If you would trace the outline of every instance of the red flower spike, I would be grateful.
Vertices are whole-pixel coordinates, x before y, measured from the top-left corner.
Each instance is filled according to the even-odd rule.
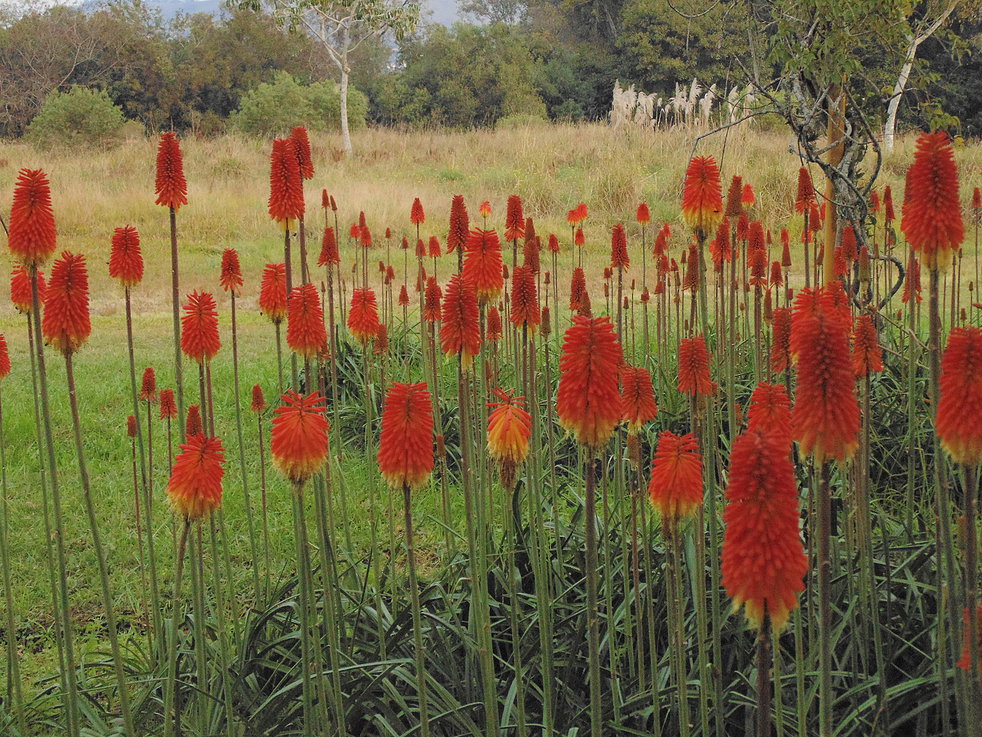
[[[267,264],[262,275],[259,299],[259,305],[261,312],[275,324],[279,324],[287,315],[287,298],[285,272],[285,264]]]
[[[807,167],[801,166],[798,175],[797,194],[795,204],[795,210],[799,213],[803,214],[810,211],[811,207],[815,202],[815,193],[813,183],[809,171]]]
[[[203,428],[199,405],[194,404],[188,407],[185,420],[185,433],[186,437],[190,437],[203,434]]]
[[[525,226],[525,220],[523,214],[522,202],[520,196],[516,195],[509,195],[507,202],[505,240],[512,241],[524,236]]]
[[[52,207],[49,179],[42,170],[25,169],[20,170],[15,183],[9,223],[8,245],[15,260],[26,268],[43,265],[54,253],[56,246],[56,229]]]
[[[409,305],[409,297],[407,287],[404,283],[400,289],[398,300],[399,305],[405,307]]]
[[[743,213],[743,206],[741,201],[743,188],[742,177],[738,175],[734,175],[731,180],[728,190],[725,206],[725,213],[726,218],[739,218]]]
[[[362,225],[360,228],[360,243],[363,248],[369,248],[373,246],[373,241],[371,231],[367,225]]]
[[[373,351],[374,355],[381,356],[386,355],[389,349],[388,328],[387,324],[381,323],[378,328],[373,345]]]
[[[690,244],[686,257],[685,266],[685,272],[683,282],[683,291],[694,292],[698,291],[700,282],[701,270],[698,251],[695,244]]]
[[[627,249],[626,235],[625,230],[623,225],[618,224],[614,226],[612,233],[611,248],[611,268],[629,269],[630,261]]]
[[[252,412],[258,414],[264,411],[268,405],[267,404],[260,385],[259,384],[255,384],[252,389],[251,396],[251,404],[250,408]]]
[[[539,274],[540,270],[540,240],[538,236],[526,240],[523,249],[523,265],[531,271],[535,275]]]
[[[428,254],[430,258],[438,258],[442,256],[442,252],[439,240],[436,235],[432,235],[429,240],[428,247]]]
[[[160,391],[160,408],[159,419],[164,420],[173,419],[177,417],[177,408],[173,389],[165,389]]]
[[[741,204],[745,207],[752,207],[755,203],[755,195],[752,187],[749,183],[744,185],[741,196]]]
[[[316,288],[313,284],[309,283],[293,288],[288,299],[288,324],[286,336],[288,346],[297,354],[309,359],[314,359],[327,340],[323,311]]]
[[[392,489],[410,488],[416,489],[426,485],[434,466],[433,435],[433,420],[430,394],[425,383],[406,383],[394,382],[387,394],[381,421],[381,435],[377,457],[379,470],[383,478]]]
[[[547,250],[551,253],[560,253],[560,246],[558,238],[553,234],[549,233],[548,240]]]
[[[481,342],[477,297],[473,286],[458,274],[453,274],[448,282],[442,306],[440,342],[442,352],[449,357],[459,355],[462,369],[469,369],[475,355],[479,354]]]
[[[441,309],[442,291],[435,278],[431,276],[427,280],[424,303],[424,320],[429,323],[435,323],[441,318]]]
[[[274,140],[271,157],[270,180],[270,193],[268,203],[268,211],[271,218],[276,221],[285,224],[292,220],[297,219],[304,214],[305,208],[301,171],[293,140],[288,138]]]
[[[581,315],[573,316],[573,324],[566,330],[559,367],[560,377],[556,403],[560,424],[572,433],[579,444],[595,449],[604,445],[610,438],[614,428],[622,418],[618,378],[623,362],[623,351],[608,317],[591,318]]]
[[[486,218],[490,216],[492,211],[491,204],[487,201],[483,201],[479,207],[479,211],[482,217]]]
[[[925,265],[930,269],[944,268],[950,263],[952,251],[959,250],[965,235],[959,196],[958,174],[952,147],[945,132],[923,133],[917,141],[914,161],[907,171],[901,224],[901,228],[914,250],[921,254]]]
[[[205,292],[200,293],[196,291],[188,296],[188,301],[183,308],[185,313],[182,318],[181,343],[182,352],[190,359],[202,363],[210,361],[219,352],[220,344],[217,307],[212,295]]]
[[[636,221],[643,226],[649,223],[651,219],[650,212],[648,205],[642,202],[638,206],[636,213]]]
[[[936,429],[944,448],[956,462],[971,467],[977,466],[982,460],[982,422],[978,421],[982,413],[982,329],[975,327],[960,327],[952,330],[941,362],[940,395],[937,412]]]
[[[488,311],[486,330],[486,339],[491,342],[497,342],[502,336],[502,324],[500,314],[496,306],[492,306]]]
[[[327,226],[324,230],[321,249],[318,261],[318,266],[334,266],[340,264],[340,256],[336,236],[333,227]]]
[[[577,213],[578,223],[582,223],[584,221],[588,218],[588,209],[586,203],[581,202],[577,206],[576,211]]]
[[[748,430],[752,431],[758,429],[777,435],[786,446],[790,447],[793,435],[792,413],[790,400],[783,385],[761,382],[755,389],[751,396],[750,405],[747,415],[748,419]]]
[[[795,300],[792,320],[791,353],[798,363],[798,389],[793,414],[795,435],[804,456],[814,456],[818,466],[826,460],[847,460],[857,448],[860,416],[855,390],[854,372],[849,352],[849,338],[850,324],[840,283],[836,281],[818,289],[802,289]]]
[[[582,227],[578,227],[575,232],[574,239],[574,246],[581,247],[585,245],[585,236]]]
[[[792,259],[790,251],[790,245],[788,242],[784,242],[782,246],[781,266],[786,269],[789,269],[792,265]],[[786,230],[782,230],[782,234],[787,232]]]
[[[503,288],[501,247],[495,230],[476,229],[469,233],[466,243],[466,250],[462,274],[463,279],[471,284],[481,305],[498,299]]]
[[[682,214],[687,225],[696,232],[705,236],[715,228],[723,215],[722,193],[718,166],[712,157],[693,157],[687,168],[683,193]]]
[[[31,284],[27,271],[20,264],[12,267],[10,287],[11,302],[18,311],[23,314],[30,314],[33,304]],[[39,300],[43,305],[46,290],[46,282],[40,269],[37,273]]]
[[[793,467],[786,439],[759,427],[742,434],[734,443],[730,459],[729,477],[726,492],[727,504],[724,512],[725,534],[721,553],[722,565],[722,582],[736,607],[744,606],[747,619],[756,630],[763,628],[765,615],[769,619],[775,632],[780,632],[786,625],[790,612],[798,606],[798,595],[803,591],[808,565],[799,530],[799,502]]]
[[[7,343],[4,335],[0,332],[0,380],[2,380],[10,374],[11,370],[11,365]]]
[[[454,195],[452,199],[448,233],[446,243],[447,252],[451,253],[459,249],[463,249],[468,238],[469,230],[469,221],[466,206],[462,195]]]
[[[418,197],[413,200],[410,213],[410,223],[416,225],[420,225],[425,223],[425,214],[419,198]]]
[[[858,257],[857,240],[853,226],[848,224],[843,228],[841,249],[843,249],[843,256],[850,262],[855,261]]]
[[[710,359],[704,336],[701,334],[694,337],[682,339],[679,346],[679,358],[678,391],[692,396],[716,394],[717,384],[711,380],[709,363]]]
[[[175,458],[166,492],[171,503],[177,512],[190,521],[200,520],[218,508],[221,503],[224,456],[222,442],[216,437],[206,437],[199,432],[188,436],[185,443],[180,445],[180,453]]]
[[[580,311],[583,302],[583,298],[586,293],[586,286],[584,270],[580,267],[575,267],[573,271],[571,279],[569,307],[571,311]]]
[[[426,246],[423,240],[421,238],[417,240],[415,250],[415,254],[418,260],[424,259],[427,255]]]
[[[274,462],[289,480],[298,486],[303,484],[323,466],[329,451],[329,425],[326,415],[325,401],[316,391],[304,397],[291,390],[281,396],[283,404],[276,409],[272,424],[270,446]]]
[[[331,195],[330,198],[330,207],[333,212],[336,212],[338,209],[336,202],[336,201],[333,195]]]
[[[129,226],[121,228],[115,228],[112,238],[109,265],[109,276],[120,281],[121,285],[125,287],[132,287],[137,285],[141,282],[144,271],[144,263],[140,248],[140,241],[139,234],[136,228]]]
[[[347,321],[347,325],[350,332],[364,347],[376,335],[379,324],[378,310],[376,296],[373,290],[369,288],[355,288],[352,293],[352,297]]]
[[[529,268],[522,266],[516,266],[512,279],[512,287],[510,321],[517,327],[526,326],[531,333],[535,334],[541,319],[534,273]]]
[[[357,223],[353,223],[350,227],[349,232],[349,236],[351,239],[356,241],[359,240],[361,231],[360,227]]]
[[[922,302],[921,290],[920,267],[919,261],[915,258],[911,258],[908,266],[908,270],[906,275],[902,297],[902,302],[906,304],[910,301],[911,290],[913,290],[917,305]]]
[[[791,364],[790,345],[792,316],[790,308],[777,308],[773,310],[772,321],[772,343],[770,357],[770,366],[772,371],[777,374],[789,369]]]
[[[655,399],[650,374],[646,368],[626,366],[623,370],[622,375],[621,408],[623,421],[627,422],[627,431],[629,435],[639,433],[644,423],[655,419],[657,412],[657,403]]]
[[[127,418],[127,436],[131,438],[136,438],[138,428],[135,416],[130,414]]]
[[[157,389],[155,371],[152,367],[147,367],[142,376],[141,387],[139,395],[139,399],[142,401],[155,402],[157,399]]]
[[[964,638],[963,647],[960,659],[956,665],[963,670],[968,671],[971,669],[971,658],[970,651],[971,643],[969,610],[963,607],[963,626]],[[976,612],[977,627],[982,630],[982,604],[978,604]],[[978,659],[982,662],[982,638],[977,632],[976,640],[979,644],[979,652]]]
[[[243,279],[238,255],[236,249],[225,249],[223,252],[219,282],[223,290],[237,296],[241,294],[241,288],[243,284]]]
[[[499,475],[503,487],[509,490],[514,489],[517,482],[517,469],[526,459],[529,453],[531,430],[531,417],[524,407],[523,398],[514,396],[498,388],[493,391],[499,400],[486,405],[493,410],[488,416],[487,446],[490,457],[498,463]]]
[[[41,328],[44,339],[47,343],[67,356],[77,351],[88,338],[91,332],[88,289],[88,276],[84,256],[65,251],[60,258],[54,261],[45,293]]]
[[[155,183],[156,205],[173,208],[176,212],[183,205],[188,204],[187,193],[187,185],[183,169],[183,158],[179,142],[174,132],[165,132],[161,136],[158,146]]]
[[[330,198],[326,189],[322,189],[322,196],[321,201],[322,209],[326,210],[330,208]]]
[[[311,149],[307,129],[302,126],[293,127],[290,137],[293,142],[296,155],[301,176],[304,180],[312,179],[314,175],[314,168],[312,160]]]
[[[879,193],[875,189],[870,192],[870,199],[869,206],[871,211],[875,214],[879,213],[881,209],[881,203]]]
[[[692,433],[679,436],[666,430],[660,434],[656,451],[653,460],[648,492],[652,506],[661,516],[663,521],[676,520],[692,515],[703,501],[702,459],[696,438]]]
[[[979,187],[975,187],[973,190],[971,205],[971,208],[976,211],[982,209],[982,192]]]
[[[869,313],[863,313],[857,319],[854,327],[852,339],[853,345],[852,359],[855,375],[860,378],[871,372],[879,372],[883,371],[882,353],[876,329]]]
[[[771,265],[769,284],[774,287],[780,287],[784,284],[781,262],[775,260]]]

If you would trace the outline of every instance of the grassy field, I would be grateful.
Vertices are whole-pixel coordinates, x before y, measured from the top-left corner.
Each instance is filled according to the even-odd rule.
[[[560,274],[567,275],[569,231],[564,213],[582,200],[591,208],[586,227],[590,273],[596,275],[608,258],[611,225],[627,222],[632,261],[640,264],[640,241],[633,215],[639,201],[650,203],[653,222],[669,222],[677,233],[684,232],[678,212],[681,184],[694,133],[615,131],[601,124],[494,131],[401,133],[381,130],[354,133],[355,157],[343,162],[331,161],[333,138],[316,136],[312,143],[316,174],[306,191],[312,258],[316,259],[323,220],[319,190],[325,189],[337,199],[342,234],[363,210],[375,237],[373,258],[386,259],[385,229],[391,227],[393,252],[403,234],[411,235],[408,210],[414,197],[420,197],[428,216],[421,234],[445,239],[451,195],[464,194],[473,225],[479,223],[478,204],[487,199],[494,209],[488,225],[502,229],[507,195],[520,194],[539,234],[557,233],[563,245]],[[155,141],[140,139],[107,151],[40,151],[19,143],[0,143],[0,209],[8,213],[12,183],[20,167],[43,168],[51,178],[60,249],[80,251],[90,259],[93,335],[76,360],[87,455],[121,619],[130,620],[141,608],[129,441],[124,428],[131,410],[122,293],[106,272],[112,228],[128,224],[139,228],[146,265],[145,282],[134,291],[136,366],[155,366],[160,387],[173,386],[169,280],[170,262],[166,211],[154,205],[153,185]],[[216,283],[223,248],[237,248],[247,283],[238,307],[242,398],[256,382],[273,398],[275,382],[273,328],[257,311],[258,280],[263,264],[282,260],[281,234],[266,213],[269,141],[232,137],[183,141],[190,204],[178,214],[183,293],[198,289],[217,293],[224,347],[213,365],[216,412],[228,459],[223,508],[233,556],[233,591],[248,602],[251,566],[236,453],[228,301]],[[0,326],[10,345],[13,373],[2,385],[13,587],[24,652],[22,670],[31,693],[54,671],[51,606],[38,485],[32,395],[24,318],[2,299]],[[83,653],[101,648],[98,585],[95,562],[78,487],[62,359],[49,353],[48,365],[59,466],[64,485],[70,592]],[[796,235],[802,227],[791,206],[799,163],[787,135],[738,130],[700,142],[696,151],[721,159],[724,178],[740,173],[757,191],[755,214],[774,230],[786,225]],[[334,476],[346,494],[355,549],[366,544],[373,482],[357,443],[360,415],[345,418],[350,444]],[[274,560],[290,560],[292,545],[288,483],[269,468],[269,508]],[[440,558],[439,490],[433,485],[418,496],[422,560]],[[154,472],[156,538],[163,539],[174,520],[161,494],[167,478],[167,446],[155,415]],[[893,185],[899,214],[903,173],[914,151],[912,139],[903,139],[885,166],[881,183]],[[964,198],[982,181],[982,146],[973,144],[957,153]],[[258,505],[258,447],[254,415],[245,415],[247,472],[254,505]],[[172,545],[158,546],[158,564],[165,587],[172,579]],[[351,264],[351,245],[345,237],[342,263]],[[402,256],[391,253],[401,283]],[[7,279],[10,263],[5,253],[0,275]],[[685,243],[677,236],[671,248],[678,251]]]

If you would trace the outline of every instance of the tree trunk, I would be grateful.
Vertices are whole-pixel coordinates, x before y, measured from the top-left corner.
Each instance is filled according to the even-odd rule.
[[[342,35],[341,63],[340,68],[340,121],[342,137],[342,145],[346,157],[350,157],[352,151],[348,115],[348,94],[350,70],[348,63],[348,51],[349,38],[347,28]]]
[[[892,152],[895,143],[897,115],[902,96],[911,73],[917,50],[923,37],[909,37],[909,42],[893,93],[888,104],[886,120],[884,128],[884,148],[887,153]]]

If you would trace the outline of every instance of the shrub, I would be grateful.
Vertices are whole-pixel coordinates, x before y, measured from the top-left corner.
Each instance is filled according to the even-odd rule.
[[[271,83],[262,83],[242,96],[238,112],[233,114],[230,122],[232,127],[246,133],[265,135],[285,135],[295,126],[303,125],[312,130],[340,129],[340,91],[336,82],[326,81],[305,85],[299,84],[289,73],[279,72]],[[368,109],[368,99],[359,91],[349,86],[348,103],[348,118],[351,129],[364,127]]]
[[[106,91],[89,89],[82,87],[73,87],[67,92],[55,91],[49,95],[39,112],[28,126],[26,137],[37,145],[48,147],[58,145],[74,145],[87,143],[104,144],[117,138],[126,122],[121,107],[115,106]]]

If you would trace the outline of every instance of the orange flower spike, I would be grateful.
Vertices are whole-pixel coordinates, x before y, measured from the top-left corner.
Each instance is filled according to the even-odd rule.
[[[815,193],[812,180],[809,171],[807,167],[802,166],[799,170],[797,188],[797,194],[795,202],[795,210],[799,213],[805,213],[810,211],[811,206],[815,203]]]
[[[442,291],[434,276],[428,277],[425,294],[424,309],[424,320],[429,323],[434,323],[441,319],[441,309]]]
[[[398,300],[398,304],[405,307],[408,306],[410,301],[409,298],[407,286],[405,284],[401,285]]]
[[[851,456],[858,444],[860,417],[849,347],[849,317],[840,303],[841,284],[836,281],[818,289],[802,289],[795,300],[792,318],[791,353],[798,363],[798,387],[793,413],[796,439],[804,456],[813,456],[819,465],[826,460],[845,460]]]
[[[252,412],[258,414],[264,411],[268,406],[261,388],[260,384],[255,384],[252,389],[251,394],[251,403],[250,408]]]
[[[340,264],[340,257],[334,227],[326,226],[322,238],[322,245],[318,260],[318,266],[334,266]]]
[[[519,195],[510,195],[507,200],[506,221],[505,240],[511,241],[524,237],[525,227],[525,219],[523,213],[522,201]]]
[[[658,409],[649,371],[642,367],[632,367],[628,366],[623,369],[622,376],[621,406],[622,418],[627,424],[627,431],[629,435],[638,434],[645,423],[655,419]]]
[[[755,629],[761,629],[766,615],[778,633],[786,626],[790,612],[798,606],[798,595],[803,591],[808,565],[800,534],[798,493],[787,441],[779,435],[758,427],[743,433],[734,443],[730,458],[729,477],[726,492],[727,504],[724,513],[725,532],[721,555],[722,583],[737,609],[744,605],[746,618]]]
[[[497,342],[502,336],[502,326],[500,314],[496,306],[492,306],[488,312],[486,330],[486,340],[493,342]]]
[[[28,273],[23,266],[17,265],[12,267],[10,287],[11,301],[17,311],[23,314],[30,314],[33,303],[31,283]],[[40,269],[37,273],[39,300],[43,305],[46,290],[46,282]]]
[[[738,175],[734,175],[731,180],[727,194],[724,213],[727,218],[738,218],[743,214],[742,195],[743,186],[742,181],[742,177]]]
[[[194,292],[188,296],[188,302],[183,307],[185,314],[182,318],[181,349],[189,359],[202,363],[210,361],[218,352],[221,346],[216,303],[212,294]]]
[[[329,425],[326,415],[325,401],[316,391],[304,397],[292,390],[281,396],[283,404],[275,410],[270,438],[271,450],[274,462],[289,480],[299,487],[320,470],[328,456],[329,448]]]
[[[237,250],[229,248],[223,251],[219,280],[220,285],[225,292],[238,296],[241,294],[241,289],[243,284],[243,280],[240,263]]]
[[[704,336],[701,334],[694,337],[682,339],[679,348],[679,379],[677,388],[680,392],[694,396],[715,394],[717,390],[717,384],[711,380],[709,363],[710,359]]]
[[[791,445],[793,434],[791,404],[784,385],[761,382],[757,386],[751,396],[750,405],[747,415],[749,430],[759,429],[778,435],[787,446]]]
[[[611,248],[611,268],[617,268],[628,269],[630,265],[630,260],[627,248],[626,233],[623,225],[618,224],[614,226],[612,233]]]
[[[773,310],[772,323],[772,341],[770,357],[771,370],[776,374],[780,373],[789,369],[791,364],[790,347],[792,317],[791,308],[777,308]]]
[[[173,419],[177,417],[177,408],[173,389],[165,389],[160,391],[160,409],[159,416],[160,420]]]
[[[142,401],[155,402],[157,399],[157,389],[155,371],[152,367],[147,367],[142,376],[141,387],[139,395],[139,399]]]
[[[410,223],[416,225],[425,224],[425,213],[419,198],[418,197],[413,200],[410,212]]]
[[[651,504],[664,521],[675,520],[692,515],[703,501],[702,460],[696,437],[691,433],[680,436],[666,430],[660,434],[656,451],[653,460],[648,491]]]
[[[469,233],[465,246],[465,256],[462,273],[463,279],[471,284],[476,292],[478,300],[482,304],[497,300],[503,288],[501,248],[497,233],[493,230],[476,229]]]
[[[573,317],[573,323],[566,331],[559,365],[560,377],[556,403],[560,424],[572,433],[579,444],[595,449],[601,447],[609,440],[616,425],[622,418],[618,377],[623,364],[623,351],[608,317],[593,318],[578,315]]]
[[[271,218],[285,225],[291,220],[297,219],[304,214],[305,206],[301,172],[294,141],[290,138],[274,139],[271,157],[270,180],[270,193],[268,203],[268,211]]]
[[[418,489],[426,484],[434,467],[434,455],[433,418],[430,394],[425,383],[406,383],[394,382],[387,395],[381,421],[381,435],[377,457],[379,470],[383,478],[392,489]]]
[[[470,369],[474,356],[479,353],[481,342],[477,298],[474,288],[459,274],[455,274],[450,277],[444,296],[441,319],[440,344],[442,352],[449,357],[460,355],[462,369]]]
[[[489,201],[483,201],[479,207],[479,211],[483,218],[486,218],[490,216],[492,211],[491,205]]]
[[[85,257],[65,251],[60,258],[54,261],[45,293],[42,320],[42,333],[46,342],[67,356],[80,348],[88,338],[91,332],[88,278]]]
[[[649,206],[643,202],[638,205],[636,213],[636,220],[639,225],[643,226],[649,223],[651,219]]]
[[[222,500],[222,482],[224,474],[224,451],[221,441],[216,437],[207,437],[199,433],[188,436],[184,444],[180,444],[180,453],[175,458],[166,492],[171,503],[176,511],[190,521],[200,520],[218,508]]]
[[[583,298],[586,293],[586,286],[584,270],[580,267],[575,267],[573,271],[571,279],[569,307],[571,311],[578,311],[582,308]]]
[[[352,336],[364,346],[376,335],[379,324],[378,309],[376,296],[373,290],[369,288],[355,288],[353,292],[347,320],[347,325]]]
[[[686,171],[682,205],[682,215],[687,225],[701,237],[705,237],[716,227],[723,215],[722,191],[718,166],[712,157],[693,157]]]
[[[535,277],[530,268],[522,266],[516,266],[512,278],[511,310],[510,317],[512,324],[518,327],[527,326],[530,332],[534,335],[541,320]]]
[[[852,359],[855,376],[861,377],[873,372],[883,372],[882,349],[879,343],[877,331],[869,313],[863,313],[857,318],[853,332],[853,346]]]
[[[448,253],[464,249],[469,233],[469,219],[463,195],[454,195],[452,199],[446,246]]]
[[[582,227],[578,227],[575,232],[574,239],[574,246],[581,247],[585,245],[585,236]]]
[[[179,142],[174,132],[165,132],[161,136],[158,146],[155,181],[156,205],[172,208],[176,211],[183,205],[188,204],[187,193],[187,185],[183,169],[183,158]]]
[[[144,264],[140,246],[140,240],[138,230],[131,226],[114,229],[111,244],[111,250],[109,262],[109,276],[120,281],[121,285],[125,287],[132,287],[137,285],[142,281],[144,270]]]
[[[950,263],[952,252],[959,249],[964,239],[965,233],[962,219],[957,168],[952,147],[945,132],[924,133],[918,138],[914,160],[907,172],[901,222],[901,228],[914,250],[921,254],[925,265],[930,269],[944,268]]]
[[[744,185],[741,196],[741,204],[746,208],[751,207],[756,203],[754,191],[751,185],[748,183]]]
[[[267,264],[263,273],[260,286],[259,305],[261,312],[275,324],[279,324],[287,315],[287,299],[285,269],[285,264]]]
[[[56,246],[56,229],[52,206],[50,186],[47,176],[42,170],[33,170],[24,168],[19,171],[14,187],[9,226],[8,245],[15,260],[26,268],[43,265],[54,253]]]
[[[11,365],[7,343],[4,335],[0,332],[0,380],[2,380],[10,374],[11,370]]]
[[[440,258],[442,255],[442,249],[438,238],[435,234],[429,237],[428,248],[428,254],[430,258]]]
[[[952,330],[941,362],[940,393],[936,421],[936,429],[944,448],[956,462],[971,467],[977,466],[982,460],[982,422],[978,421],[982,414],[982,329],[975,327],[960,327]]]
[[[488,418],[487,443],[489,455],[498,463],[500,479],[503,487],[510,490],[514,488],[517,482],[517,469],[527,458],[530,446],[531,426],[531,418],[528,412],[523,408],[523,397],[514,397],[499,388],[493,391],[500,401],[487,404],[492,410]]]
[[[314,359],[327,340],[323,311],[316,287],[309,283],[293,288],[288,300],[288,323],[286,337],[288,346],[297,354],[309,359]]]
[[[312,160],[311,149],[307,129],[302,126],[297,126],[292,129],[290,137],[294,145],[295,156],[296,155],[301,176],[305,180],[312,179],[314,175],[314,168]],[[322,205],[324,197],[326,190],[322,194]]]

